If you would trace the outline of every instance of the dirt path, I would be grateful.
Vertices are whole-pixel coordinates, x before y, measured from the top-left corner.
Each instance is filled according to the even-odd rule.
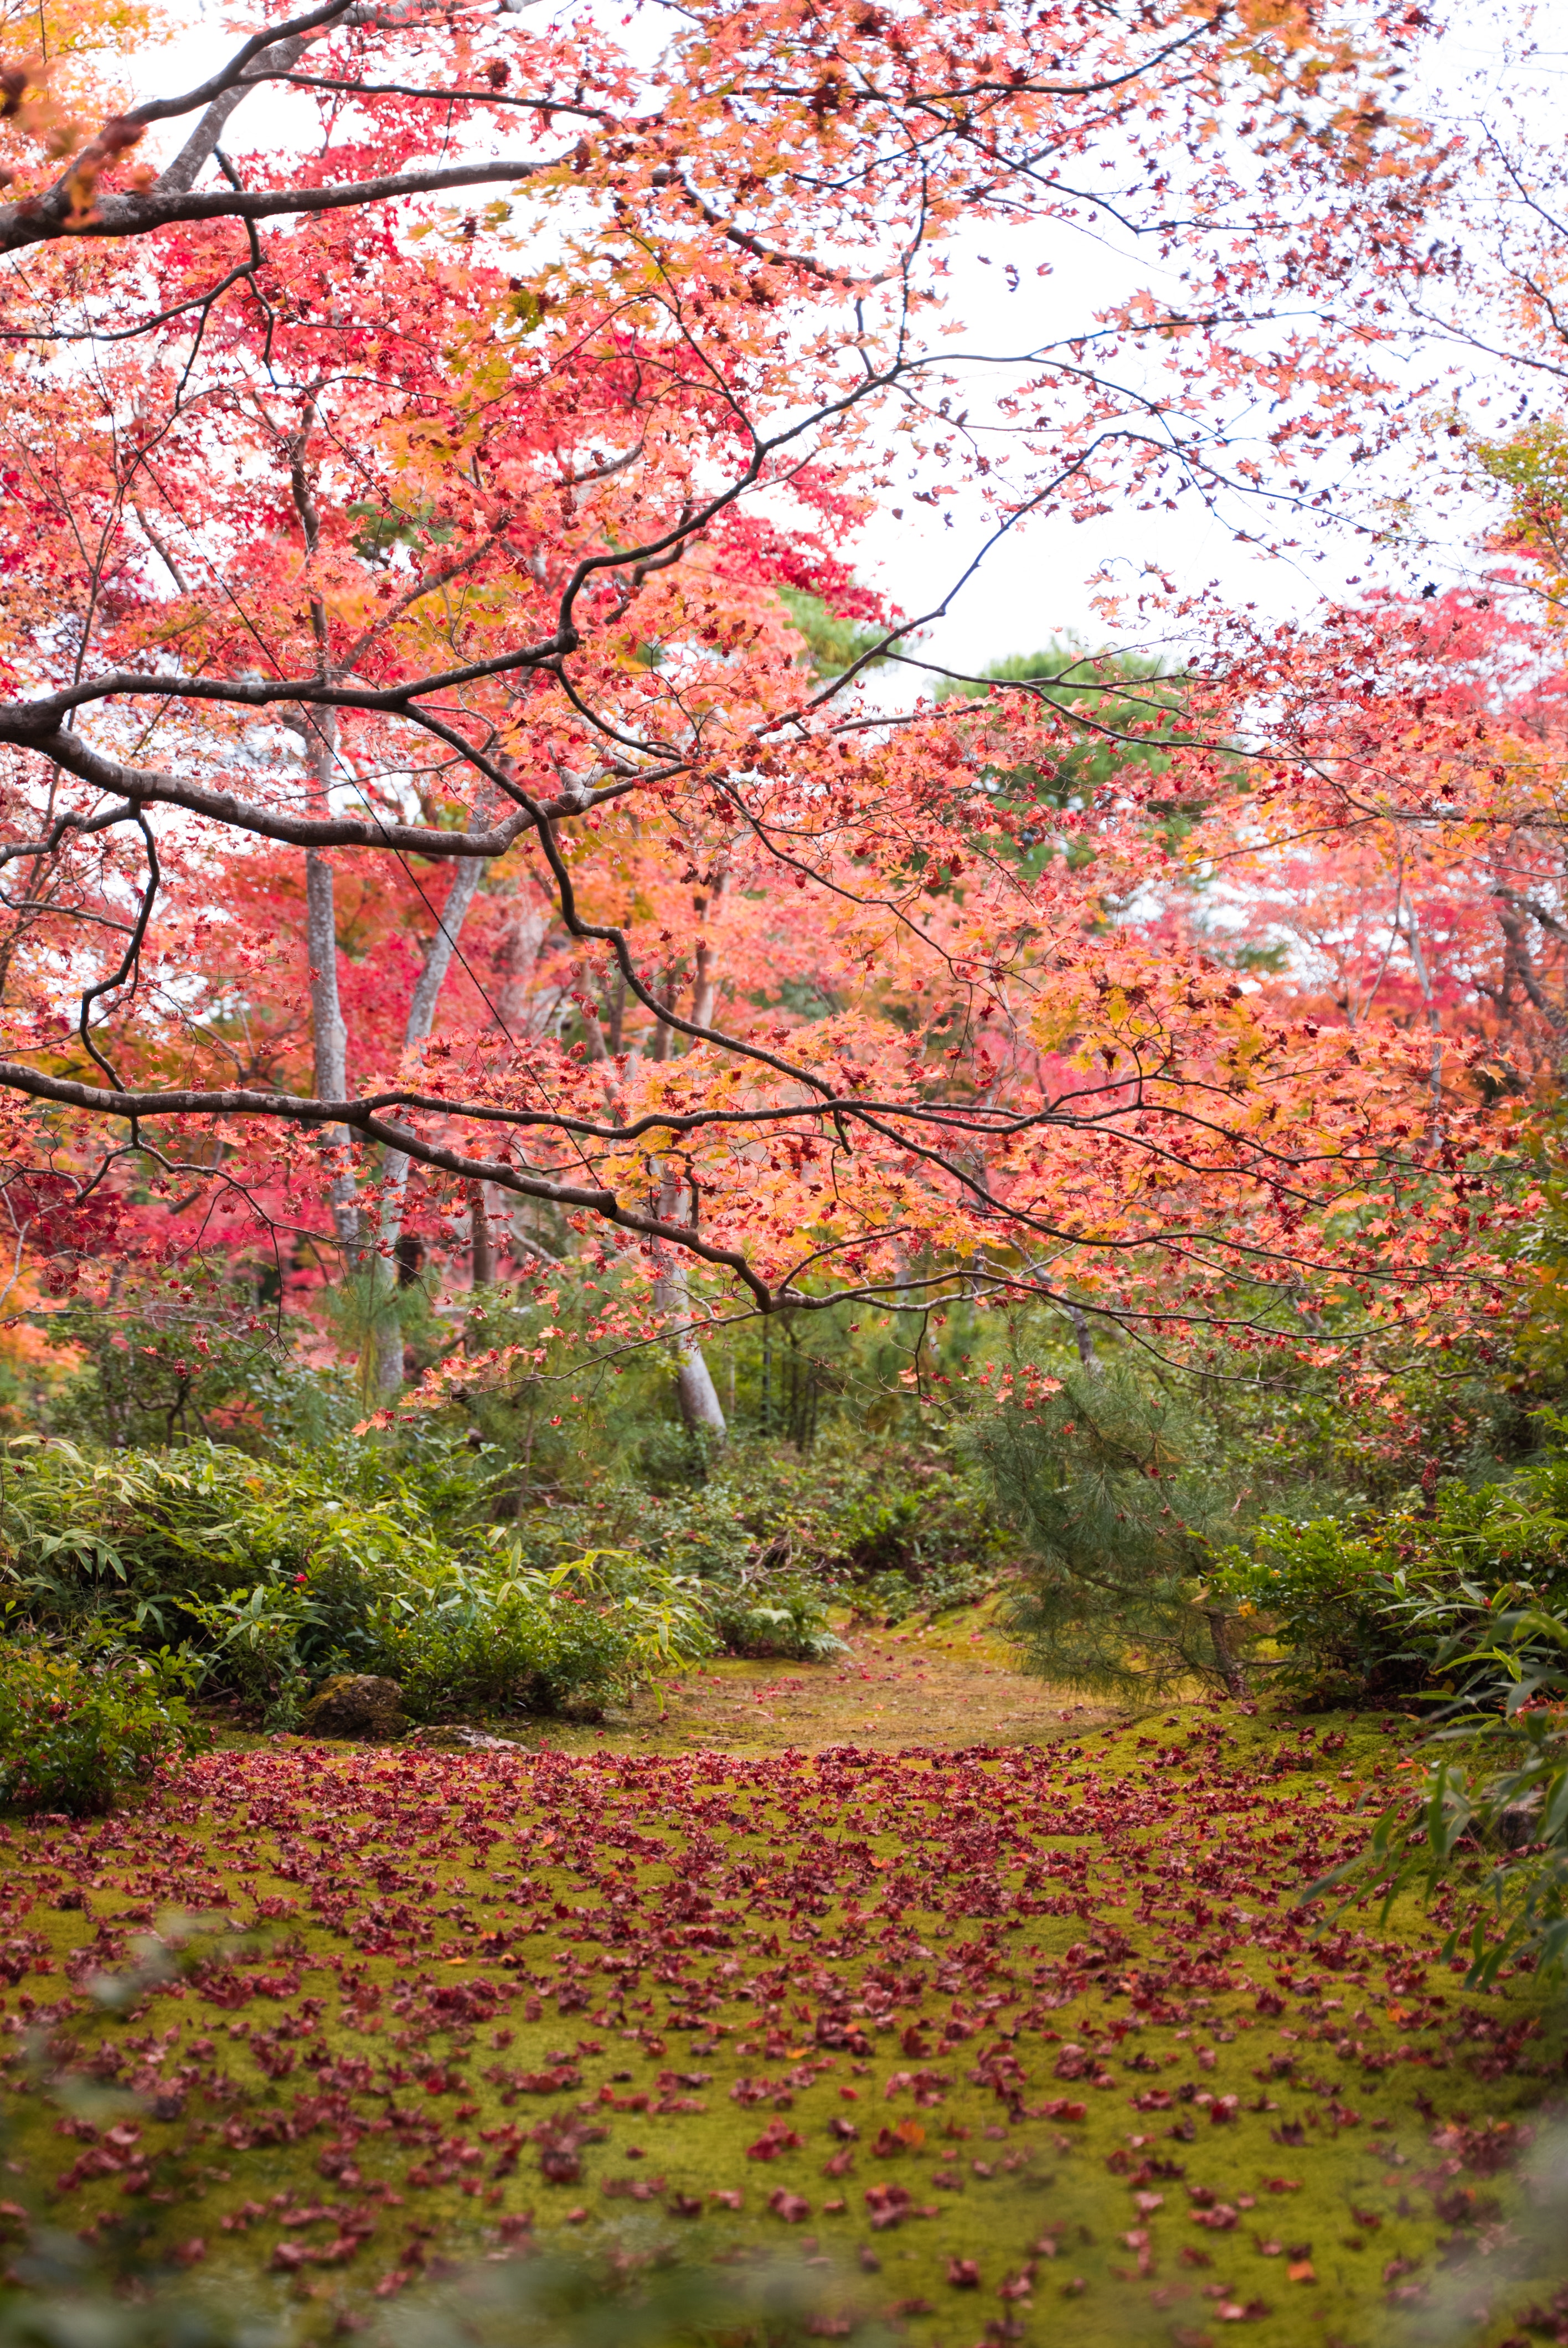
[[[613,1712],[600,1727],[521,1722],[502,1731],[529,1745],[579,1752],[604,1747],[655,1752],[708,1749],[759,1752],[816,1751],[837,1744],[892,1751],[914,1745],[952,1749],[987,1744],[1036,1745],[1091,1728],[1111,1715],[1020,1672],[984,1614],[971,1611],[927,1632],[862,1631],[849,1636],[848,1653],[817,1664],[719,1659],[666,1684],[661,1695],[645,1692],[629,1710]]]

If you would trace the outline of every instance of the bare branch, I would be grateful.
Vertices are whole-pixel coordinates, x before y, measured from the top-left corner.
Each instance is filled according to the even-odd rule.
[[[505,160],[439,167],[392,174],[368,181],[253,191],[220,190],[204,192],[104,194],[87,219],[76,218],[75,181],[64,178],[44,195],[0,207],[0,254],[64,237],[102,241],[144,236],[176,224],[228,219],[245,221],[328,213],[421,195],[494,184],[514,184],[560,167],[566,157],[534,161]]]
[[[530,802],[485,831],[468,831],[405,824],[379,818],[293,816],[157,770],[135,768],[98,752],[65,730],[31,746],[84,780],[117,794],[123,803],[91,819],[61,818],[54,837],[45,842],[0,846],[0,862],[50,851],[64,829],[96,830],[135,819],[138,806],[161,804],[176,807],[224,826],[305,848],[359,847],[390,850],[436,859],[494,859],[505,854],[521,835],[551,821],[578,817],[635,788],[635,777],[539,803]]]

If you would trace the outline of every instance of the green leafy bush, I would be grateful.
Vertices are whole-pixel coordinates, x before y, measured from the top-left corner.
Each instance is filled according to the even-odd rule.
[[[1324,1702],[1382,1702],[1419,1693],[1458,1696],[1490,1686],[1487,1670],[1470,1651],[1491,1652],[1503,1618],[1561,1615],[1568,1600],[1568,1457],[1554,1449],[1525,1462],[1507,1482],[1469,1487],[1454,1479],[1438,1483],[1430,1498],[1346,1521],[1319,1519],[1299,1523],[1278,1514],[1262,1519],[1247,1549],[1231,1549],[1215,1577],[1216,1585],[1245,1612],[1253,1635],[1268,1637],[1282,1683]]]
[[[74,1641],[108,1635],[145,1654],[173,1647],[189,1658],[205,1692],[233,1698],[270,1726],[292,1726],[312,1687],[339,1670],[379,1672],[404,1681],[408,1709],[427,1719],[446,1708],[506,1704],[548,1709],[569,1696],[616,1686],[712,1648],[706,1614],[678,1574],[638,1558],[614,1563],[604,1549],[538,1564],[518,1534],[478,1517],[489,1470],[439,1446],[400,1468],[361,1457],[343,1471],[329,1451],[274,1464],[200,1442],[173,1454],[101,1457],[65,1444],[15,1447],[0,1522],[0,1567],[23,1615],[39,1630]]]
[[[7,1641],[0,1643],[0,1804],[9,1807],[87,1814],[108,1811],[125,1789],[152,1779],[162,1765],[204,1740],[174,1684],[178,1675],[168,1666],[124,1655],[87,1662]]]
[[[869,1476],[830,1522],[827,1571],[857,1612],[897,1622],[919,1610],[933,1614],[975,1600],[986,1591],[1016,1550],[998,1516],[986,1478],[972,1464],[953,1465],[926,1457],[897,1460],[892,1476]]]
[[[476,1593],[448,1593],[431,1605],[401,1610],[388,1602],[371,1618],[359,1660],[364,1667],[395,1679],[402,1686],[405,1707],[415,1720],[431,1721],[471,1711],[556,1712],[567,1700],[602,1691],[623,1678],[627,1644],[615,1622],[580,1600],[553,1602],[516,1592],[496,1601]]]
[[[651,1492],[664,1498],[705,1486],[723,1453],[723,1447],[709,1427],[661,1421],[646,1432],[634,1447],[638,1479]]]
[[[730,1653],[749,1658],[777,1657],[796,1661],[820,1661],[843,1649],[844,1643],[832,1630],[826,1604],[821,1591],[803,1583],[716,1585],[703,1593],[719,1641]]]
[[[580,1501],[532,1509],[518,1524],[518,1549],[535,1563],[546,1565],[595,1542],[629,1542],[674,1572],[700,1579],[726,1643],[739,1653],[805,1659],[832,1650],[825,1612],[832,1603],[891,1620],[968,1602],[990,1587],[1015,1547],[998,1518],[983,1475],[972,1465],[955,1465],[932,1446],[866,1441],[852,1430],[830,1426],[806,1457],[784,1441],[762,1439],[730,1447],[700,1486],[661,1478],[661,1489],[613,1481]]]
[[[105,1455],[58,1442],[13,1444],[0,1516],[0,1556],[37,1610],[65,1623],[141,1609],[140,1623],[162,1636],[178,1630],[183,1595],[215,1597],[252,1588],[259,1571],[291,1577],[332,1565],[353,1577],[395,1562],[413,1547],[433,1559],[466,1535],[464,1517],[451,1505],[439,1511],[425,1477],[400,1472],[398,1464],[373,1455],[346,1463],[333,1447],[261,1462],[234,1448],[199,1441],[171,1452]]]
[[[522,1566],[501,1546],[487,1570],[450,1564],[441,1578],[419,1584],[405,1579],[374,1609],[356,1648],[355,1665],[398,1679],[409,1714],[425,1721],[472,1707],[548,1711],[610,1689],[625,1692],[635,1681],[712,1653],[718,1645],[696,1587],[629,1552],[594,1552],[547,1572]]]
[[[1385,1540],[1330,1519],[1299,1523],[1272,1516],[1257,1526],[1250,1551],[1233,1547],[1215,1572],[1216,1585],[1237,1608],[1241,1624],[1254,1643],[1267,1643],[1263,1659],[1280,1684],[1316,1702],[1388,1702],[1419,1689],[1428,1677],[1430,1656],[1422,1653],[1400,1604],[1410,1592],[1408,1576]]]
[[[169,1454],[96,1455],[65,1443],[13,1446],[0,1529],[0,1568],[28,1619],[52,1634],[77,1641],[106,1631],[142,1653],[177,1647],[196,1661],[206,1689],[233,1694],[272,1725],[289,1725],[308,1686],[353,1649],[390,1577],[440,1571],[449,1552],[434,1529],[423,1495],[393,1474],[381,1498],[359,1499],[328,1453],[275,1464],[200,1441]]]
[[[810,1661],[835,1650],[828,1611],[835,1603],[892,1619],[962,1602],[990,1585],[1007,1545],[979,1475],[927,1445],[871,1444],[844,1429],[826,1429],[808,1459],[782,1439],[738,1443],[709,1463],[706,1482],[674,1476],[670,1445],[645,1464],[664,1488],[608,1480],[577,1499],[514,1511],[513,1478],[497,1453],[451,1427],[421,1422],[394,1447],[329,1441],[266,1459],[199,1439],[171,1452],[99,1452],[62,1441],[13,1443],[0,1506],[0,1575],[39,1631],[71,1643],[104,1628],[133,1650],[179,1649],[198,1663],[202,1693],[271,1727],[293,1726],[312,1689],[336,1671],[372,1671],[399,1679],[416,1715],[496,1706],[548,1708],[626,1684],[723,1644],[740,1653]],[[596,1587],[586,1586],[582,1560],[598,1559]]]
[[[1496,1603],[1469,1623],[1472,1635],[1451,1658],[1463,1692],[1444,1708],[1431,1738],[1426,1782],[1412,1785],[1376,1819],[1367,1846],[1317,1888],[1319,1894],[1347,1888],[1354,1898],[1379,1890],[1388,1904],[1403,1890],[1419,1888],[1440,1900],[1451,1926],[1443,1953],[1468,1952],[1471,1984],[1490,1987],[1510,1962],[1522,1962],[1559,1987],[1568,1979],[1568,1614],[1542,1605]]]

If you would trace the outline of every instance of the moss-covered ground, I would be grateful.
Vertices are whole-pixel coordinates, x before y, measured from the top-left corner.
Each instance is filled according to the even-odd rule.
[[[1296,1894],[1360,1840],[1359,1800],[1408,1766],[1409,1722],[1294,1720],[1191,1705],[1143,1724],[1005,1744],[738,1751],[429,1753],[272,1743],[206,1756],[148,1806],[102,1821],[14,1824],[2,1844],[11,2198],[99,2242],[133,2233],[216,2292],[243,2269],[285,2297],[314,2295],[323,2332],[463,2255],[529,2240],[681,2238],[722,2257],[767,2242],[824,2262],[825,2336],[890,2313],[915,2343],[1215,2342],[1242,2323],[1262,2348],[1307,2342],[1373,2348],[1459,2286],[1466,2340],[1509,2338],[1531,2293],[1508,2260],[1520,2160],[1563,2074],[1561,2034],[1528,1975],[1479,1995],[1439,1957],[1440,1919],[1300,1911]],[[182,1973],[108,2011],[90,1985],[137,1962],[137,1937],[175,1910],[228,1921],[188,1942]]]

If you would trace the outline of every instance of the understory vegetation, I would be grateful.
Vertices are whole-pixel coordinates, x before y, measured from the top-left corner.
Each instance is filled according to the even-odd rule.
[[[920,1624],[990,1596],[1022,1654],[1049,1684],[1142,1708],[1193,1688],[1317,1705],[1489,1706],[1489,1653],[1525,1621],[1561,1621],[1568,1581],[1568,1435],[1550,1374],[1504,1390],[1476,1364],[1388,1382],[1371,1411],[1327,1375],[1228,1357],[1213,1375],[1160,1375],[1132,1349],[1104,1338],[1086,1354],[1040,1315],[987,1316],[962,1306],[922,1318],[912,1345],[890,1315],[862,1329],[828,1315],[792,1343],[786,1374],[745,1334],[712,1349],[732,1407],[727,1440],[682,1422],[657,1355],[607,1375],[573,1353],[596,1303],[560,1279],[544,1307],[510,1290],[472,1300],[467,1323],[498,1343],[380,1431],[360,1431],[352,1375],[250,1333],[191,1368],[179,1326],[146,1305],[128,1347],[102,1320],[62,1315],[67,1367],[14,1398],[0,1502],[0,1550],[11,1644],[32,1643],[86,1699],[119,1684],[132,1708],[163,1707],[171,1750],[206,1722],[286,1731],[325,1682],[347,1673],[395,1679],[411,1725],[603,1710],[653,1679],[715,1654],[822,1662],[862,1622]],[[168,1444],[166,1413],[126,1414],[128,1356],[146,1401],[177,1350],[197,1431]]]
[[[865,1395],[814,1355],[798,1385],[814,1392],[808,1417],[781,1378],[777,1429],[753,1425],[719,1447],[669,1415],[661,1367],[643,1364],[626,1395],[575,1411],[569,1427],[542,1407],[538,1377],[475,1383],[475,1391],[379,1436],[356,1433],[353,1379],[248,1338],[188,1378],[190,1434],[169,1444],[167,1412],[127,1413],[127,1349],[79,1316],[57,1331],[75,1353],[70,1374],[29,1398],[30,1430],[9,1437],[0,1493],[0,1554],[12,1635],[134,1684],[183,1691],[168,1717],[178,1742],[190,1716],[273,1731],[297,1726],[314,1690],[344,1673],[394,1679],[412,1724],[602,1710],[649,1680],[716,1653],[814,1662],[834,1655],[853,1622],[927,1620],[993,1591],[1020,1554],[979,1461],[888,1395],[869,1428],[851,1415]],[[160,1340],[133,1349],[142,1399],[185,1338],[146,1316]],[[493,1315],[528,1320],[503,1294]]]

